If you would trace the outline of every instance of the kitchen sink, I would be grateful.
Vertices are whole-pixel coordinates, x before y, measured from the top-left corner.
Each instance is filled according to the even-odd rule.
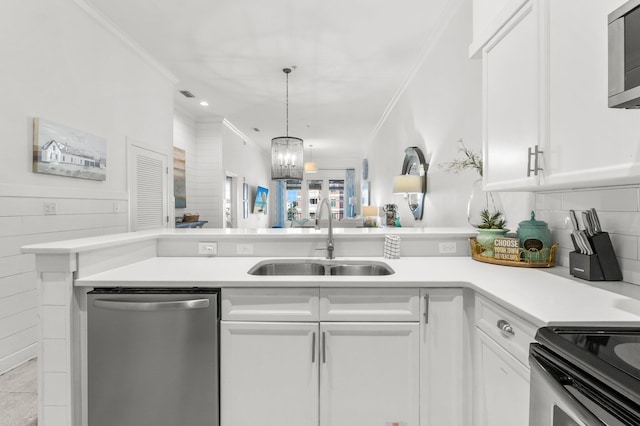
[[[326,275],[325,264],[313,261],[277,261],[279,260],[270,261],[264,261],[257,264],[249,270],[248,274],[255,275]]]
[[[394,272],[389,266],[383,263],[368,263],[364,264],[338,264],[329,266],[329,271],[330,275],[342,275],[365,276],[376,276],[393,274]]]
[[[267,276],[316,276],[320,275],[341,276],[349,275],[352,276],[377,276],[390,275],[394,273],[393,269],[383,262],[371,261],[335,261],[331,260],[325,261],[315,259],[311,260],[301,259],[279,259],[275,260],[267,260],[260,262],[252,267],[248,272],[250,275]]]

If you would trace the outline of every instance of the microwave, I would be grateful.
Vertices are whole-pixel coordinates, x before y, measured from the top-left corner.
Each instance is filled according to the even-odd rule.
[[[640,108],[640,0],[630,0],[608,15],[608,107],[613,108]]]

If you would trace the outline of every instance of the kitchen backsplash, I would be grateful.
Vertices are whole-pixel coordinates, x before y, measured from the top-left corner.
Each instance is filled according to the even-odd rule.
[[[611,188],[599,188],[558,192],[536,193],[535,200],[536,218],[547,221],[551,230],[553,241],[559,244],[558,264],[569,267],[569,252],[574,249],[570,237],[572,226],[569,216],[569,210],[573,209],[580,216],[580,212],[593,207],[597,210],[603,230],[609,233],[623,274],[623,280],[640,286],[640,185]],[[582,229],[582,223],[579,217]]]

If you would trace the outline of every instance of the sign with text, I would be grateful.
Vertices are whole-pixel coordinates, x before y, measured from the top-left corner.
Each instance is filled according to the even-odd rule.
[[[518,238],[508,238],[495,238],[494,243],[494,259],[513,261],[520,261],[520,243]]]

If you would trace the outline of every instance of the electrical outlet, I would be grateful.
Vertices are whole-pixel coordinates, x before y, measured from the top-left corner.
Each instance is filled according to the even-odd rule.
[[[44,202],[43,208],[44,210],[44,215],[56,215],[57,213],[57,206],[55,202]]]
[[[203,255],[213,256],[217,254],[217,243],[215,242],[199,242],[198,247],[198,254]]]
[[[254,245],[252,244],[237,244],[236,247],[236,254],[239,255],[253,255],[254,251]]]
[[[443,243],[439,243],[439,253],[442,254],[456,254],[457,252],[457,247],[455,242],[441,242]]]

